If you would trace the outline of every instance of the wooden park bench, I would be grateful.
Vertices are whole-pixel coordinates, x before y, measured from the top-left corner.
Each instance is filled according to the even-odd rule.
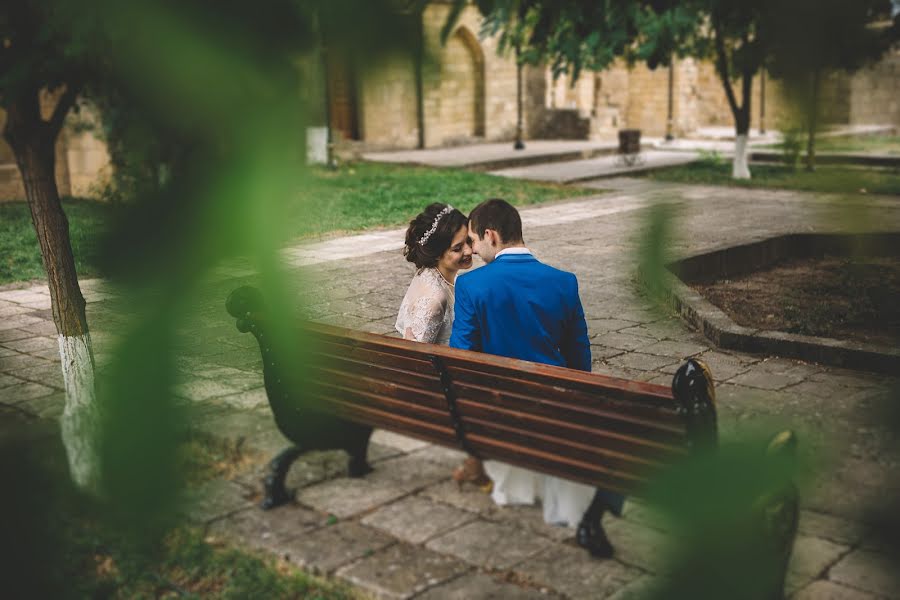
[[[226,304],[240,331],[254,334],[261,349],[266,390],[278,429],[294,444],[272,460],[266,479],[264,509],[292,500],[283,483],[291,463],[304,451],[341,448],[349,452],[349,476],[362,476],[371,470],[366,458],[369,437],[375,427],[464,451],[484,459],[491,459],[630,495],[640,494],[649,480],[669,466],[695,454],[714,450],[718,444],[713,382],[708,369],[699,361],[689,360],[677,371],[672,388],[524,361],[306,322],[296,332],[304,337],[287,365],[276,352],[259,291],[245,286],[233,291]],[[774,546],[790,548],[796,528],[796,497],[779,509],[779,519],[788,520],[773,527],[781,537]]]

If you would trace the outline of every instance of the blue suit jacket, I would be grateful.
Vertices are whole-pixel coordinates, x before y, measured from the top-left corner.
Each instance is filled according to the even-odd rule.
[[[574,275],[543,264],[529,254],[504,254],[484,266],[457,278],[455,289],[454,321],[450,341],[450,347],[480,351],[492,354],[587,371],[591,369],[591,354],[584,314],[578,291],[577,279]]]

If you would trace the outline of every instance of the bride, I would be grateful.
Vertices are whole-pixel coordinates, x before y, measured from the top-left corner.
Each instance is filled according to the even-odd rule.
[[[447,204],[433,203],[412,220],[406,232],[404,254],[407,260],[415,264],[417,270],[401,303],[395,328],[406,339],[428,343],[447,345],[451,334],[454,312],[454,286],[457,272],[472,267],[472,251],[468,238],[467,218],[458,210]],[[484,471],[481,461],[470,456],[453,472],[453,478],[460,486],[465,482],[473,483],[486,491],[490,490],[491,483]]]

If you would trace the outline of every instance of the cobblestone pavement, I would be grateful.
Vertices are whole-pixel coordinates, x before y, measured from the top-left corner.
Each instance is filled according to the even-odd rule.
[[[793,192],[668,185],[629,179],[606,179],[596,186],[617,191],[575,201],[524,209],[526,243],[543,261],[577,273],[590,331],[595,372],[666,384],[682,358],[698,354],[708,361],[717,380],[721,435],[727,440],[759,425],[769,433],[787,425],[797,430],[803,451],[817,459],[818,470],[801,482],[802,513],[786,591],[794,598],[872,599],[900,596],[897,570],[866,523],[866,512],[880,499],[898,496],[897,437],[884,428],[881,409],[897,394],[898,378],[758,355],[720,351],[676,317],[655,311],[639,294],[634,278],[641,235],[647,231],[648,208],[664,202],[675,212],[674,257],[791,232],[884,231],[900,229],[900,199],[881,197],[839,198]],[[617,554],[614,560],[595,561],[574,545],[571,530],[545,526],[536,507],[496,508],[484,494],[456,488],[448,477],[460,453],[380,431],[370,444],[375,472],[361,480],[345,478],[346,460],[340,452],[306,454],[292,469],[288,484],[299,489],[296,504],[267,512],[257,510],[260,465],[286,444],[273,425],[262,387],[259,356],[250,336],[239,334],[222,306],[227,290],[253,279],[250,273],[230,268],[231,276],[204,286],[177,362],[183,378],[176,393],[199,409],[196,429],[241,441],[258,465],[227,480],[215,480],[197,491],[187,515],[216,535],[283,557],[308,570],[338,577],[373,595],[386,598],[638,598],[658,582],[668,538],[646,505],[629,501],[624,518],[605,522]],[[299,298],[310,318],[383,334],[392,333],[394,316],[413,269],[400,255],[401,231],[385,231],[290,249],[284,255],[295,268],[305,265]],[[58,417],[64,404],[58,354],[46,286],[24,284],[0,288],[0,406],[45,418]],[[109,351],[117,321],[113,312],[114,292],[100,280],[83,282],[100,362]]]

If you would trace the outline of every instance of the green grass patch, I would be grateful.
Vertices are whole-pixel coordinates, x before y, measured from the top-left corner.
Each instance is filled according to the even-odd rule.
[[[816,136],[816,152],[835,153],[865,153],[895,155],[900,155],[900,136],[871,135],[867,136],[836,136],[832,137]],[[765,147],[771,149],[780,149],[780,145],[776,144]],[[803,137],[802,147],[805,154],[805,137]]]
[[[0,284],[16,281],[45,278],[40,249],[27,203],[17,202],[0,203]],[[111,209],[110,205],[90,200],[68,198],[63,200],[63,207],[69,222],[70,236],[76,263],[76,268],[80,276],[93,276],[98,274],[97,265],[101,236]]]
[[[816,148],[818,152],[856,152],[880,154],[900,155],[900,136],[889,136],[874,135],[870,136],[824,137],[816,138]]]
[[[151,554],[144,554],[117,542],[115,533],[93,521],[82,519],[73,524],[68,533],[68,560],[62,572],[69,582],[72,598],[104,598],[115,599],[148,598],[190,598],[219,599],[270,598],[320,600],[350,600],[358,597],[351,588],[307,575],[284,563],[227,546],[217,539],[205,536],[197,528],[179,527],[167,534],[160,547]]]
[[[468,171],[359,163],[349,163],[334,171],[318,168],[311,170],[296,198],[284,209],[286,232],[292,238],[307,238],[335,233],[404,225],[430,202],[448,202],[466,213],[483,199],[501,197],[520,206],[598,193],[598,190],[528,182]],[[45,278],[39,247],[27,205],[23,202],[0,203],[0,283]],[[79,276],[87,277],[99,275],[98,259],[102,232],[115,206],[94,201],[66,199],[63,204],[70,226],[70,232]]]
[[[801,168],[796,170],[783,165],[751,164],[752,180],[737,180],[732,178],[730,161],[701,161],[681,166],[651,171],[644,176],[654,180],[691,184],[707,184],[751,188],[777,188],[828,193],[855,194],[865,193],[872,194],[900,194],[900,170],[851,168],[832,166],[820,166],[813,172],[807,172]]]
[[[292,237],[305,237],[343,231],[353,231],[376,227],[404,225],[432,201],[449,203],[466,213],[486,198],[500,197],[517,206],[521,206],[598,193],[598,190],[524,181],[464,170],[401,166],[366,163],[349,163],[334,171],[318,168],[312,170],[307,189],[302,190],[299,201],[288,215]]]

